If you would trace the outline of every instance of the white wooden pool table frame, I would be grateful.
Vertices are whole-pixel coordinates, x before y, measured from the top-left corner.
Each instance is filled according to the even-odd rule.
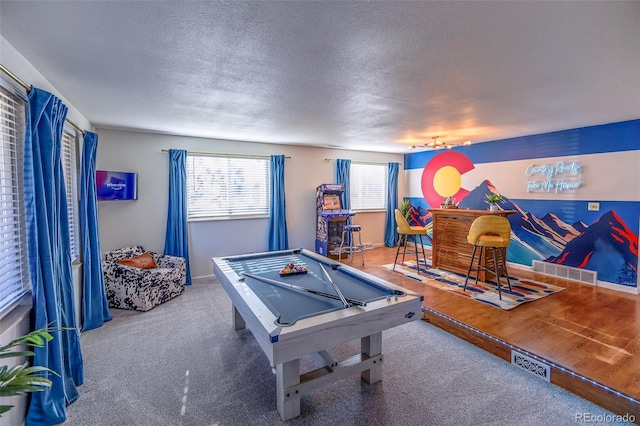
[[[300,416],[300,396],[325,385],[357,373],[366,381],[371,384],[381,380],[383,358],[382,351],[382,331],[421,318],[422,295],[411,294],[406,290],[386,281],[304,249],[282,251],[283,254],[298,252],[334,264],[370,282],[395,290],[403,291],[407,295],[370,302],[364,307],[356,306],[297,320],[293,325],[282,327],[275,324],[277,318],[236,272],[230,267],[227,259],[233,260],[239,257],[233,256],[212,259],[216,276],[231,299],[234,329],[249,328],[276,372],[277,410],[284,421]],[[357,339],[362,340],[360,353],[342,361],[335,361],[326,349]],[[324,367],[300,375],[300,358],[312,354]],[[273,256],[274,252],[247,255],[247,257]]]

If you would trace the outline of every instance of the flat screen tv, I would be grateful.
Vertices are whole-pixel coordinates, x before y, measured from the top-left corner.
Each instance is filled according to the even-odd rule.
[[[137,173],[97,170],[96,173],[97,201],[116,200],[137,200]]]

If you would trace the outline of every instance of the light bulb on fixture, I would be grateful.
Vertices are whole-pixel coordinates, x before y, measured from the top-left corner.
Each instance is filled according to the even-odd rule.
[[[471,141],[466,141],[463,143],[448,143],[441,140],[439,136],[433,136],[432,141],[424,144],[423,146],[429,148],[435,149],[444,148],[450,149],[457,146],[466,146],[471,144]]]
[[[439,136],[433,136],[432,138],[432,142],[428,143],[426,146],[433,148],[438,148],[444,146],[444,143],[441,141]]]

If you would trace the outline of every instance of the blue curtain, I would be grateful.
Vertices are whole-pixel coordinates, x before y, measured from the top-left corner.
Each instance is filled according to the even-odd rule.
[[[51,94],[32,87],[29,94],[24,156],[25,213],[26,219],[29,268],[32,285],[33,308],[32,312],[35,329],[51,326],[59,329],[52,331],[53,340],[43,348],[34,348],[33,365],[48,367],[61,376],[49,375],[53,386],[45,391],[32,393],[26,421],[27,425],[55,424],[66,420],[66,404],[74,401],[79,396],[76,387],[83,383],[83,364],[74,306],[72,271],[67,203],[61,156],[62,131],[68,108],[57,98]],[[62,326],[70,330],[59,331]]]
[[[287,223],[286,222],[285,181],[284,177],[285,167],[285,159],[284,155],[272,155],[270,159],[270,197],[269,235],[268,238],[269,251],[284,250],[289,248]]]
[[[335,181],[339,184],[343,184],[344,191],[341,195],[342,208],[348,210],[350,209],[350,172],[351,160],[345,159],[338,159],[336,162],[335,176],[336,175]],[[351,244],[350,233],[347,237],[347,244]],[[347,217],[346,224],[351,224],[351,217]]]
[[[341,196],[342,208],[349,210],[350,208],[350,172],[351,160],[343,159],[338,159],[336,163],[336,167],[335,172],[336,172],[335,179],[336,183],[344,185],[344,191]]]
[[[397,227],[395,221],[395,211],[398,207],[397,199],[398,197],[398,183],[399,163],[390,162],[388,165],[388,173],[387,202],[385,222],[385,245],[388,247],[392,247],[396,245],[398,241]]]
[[[98,218],[96,182],[96,156],[98,141],[98,135],[94,133],[85,131],[82,155],[80,193],[80,217],[83,255],[83,286],[82,305],[83,331],[91,330],[102,326],[104,322],[112,319],[109,311],[104,282],[102,264]]]
[[[169,195],[167,222],[165,238],[164,253],[170,255],[181,257],[185,258],[186,268],[186,285],[191,285],[191,279],[188,246],[187,205],[187,190],[186,167],[187,151],[169,149]]]

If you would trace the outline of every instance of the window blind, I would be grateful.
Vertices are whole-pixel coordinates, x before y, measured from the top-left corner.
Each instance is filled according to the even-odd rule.
[[[79,258],[79,240],[78,191],[76,145],[76,136],[65,129],[62,136],[62,145],[61,154],[67,200],[67,204],[69,220],[71,254],[72,262],[76,262]]]
[[[23,157],[25,126],[25,102],[0,86],[0,316],[7,312],[24,294],[30,290],[30,281],[28,267],[26,230],[23,190]]]
[[[244,158],[202,155],[187,155],[187,166],[188,214],[189,219],[232,217],[247,216],[264,216],[269,214],[269,186],[270,178],[269,159],[261,158]]]
[[[354,210],[382,210],[386,209],[387,199],[387,188],[388,166],[383,164],[379,165],[375,164],[361,164],[352,162],[350,168],[350,208]]]

